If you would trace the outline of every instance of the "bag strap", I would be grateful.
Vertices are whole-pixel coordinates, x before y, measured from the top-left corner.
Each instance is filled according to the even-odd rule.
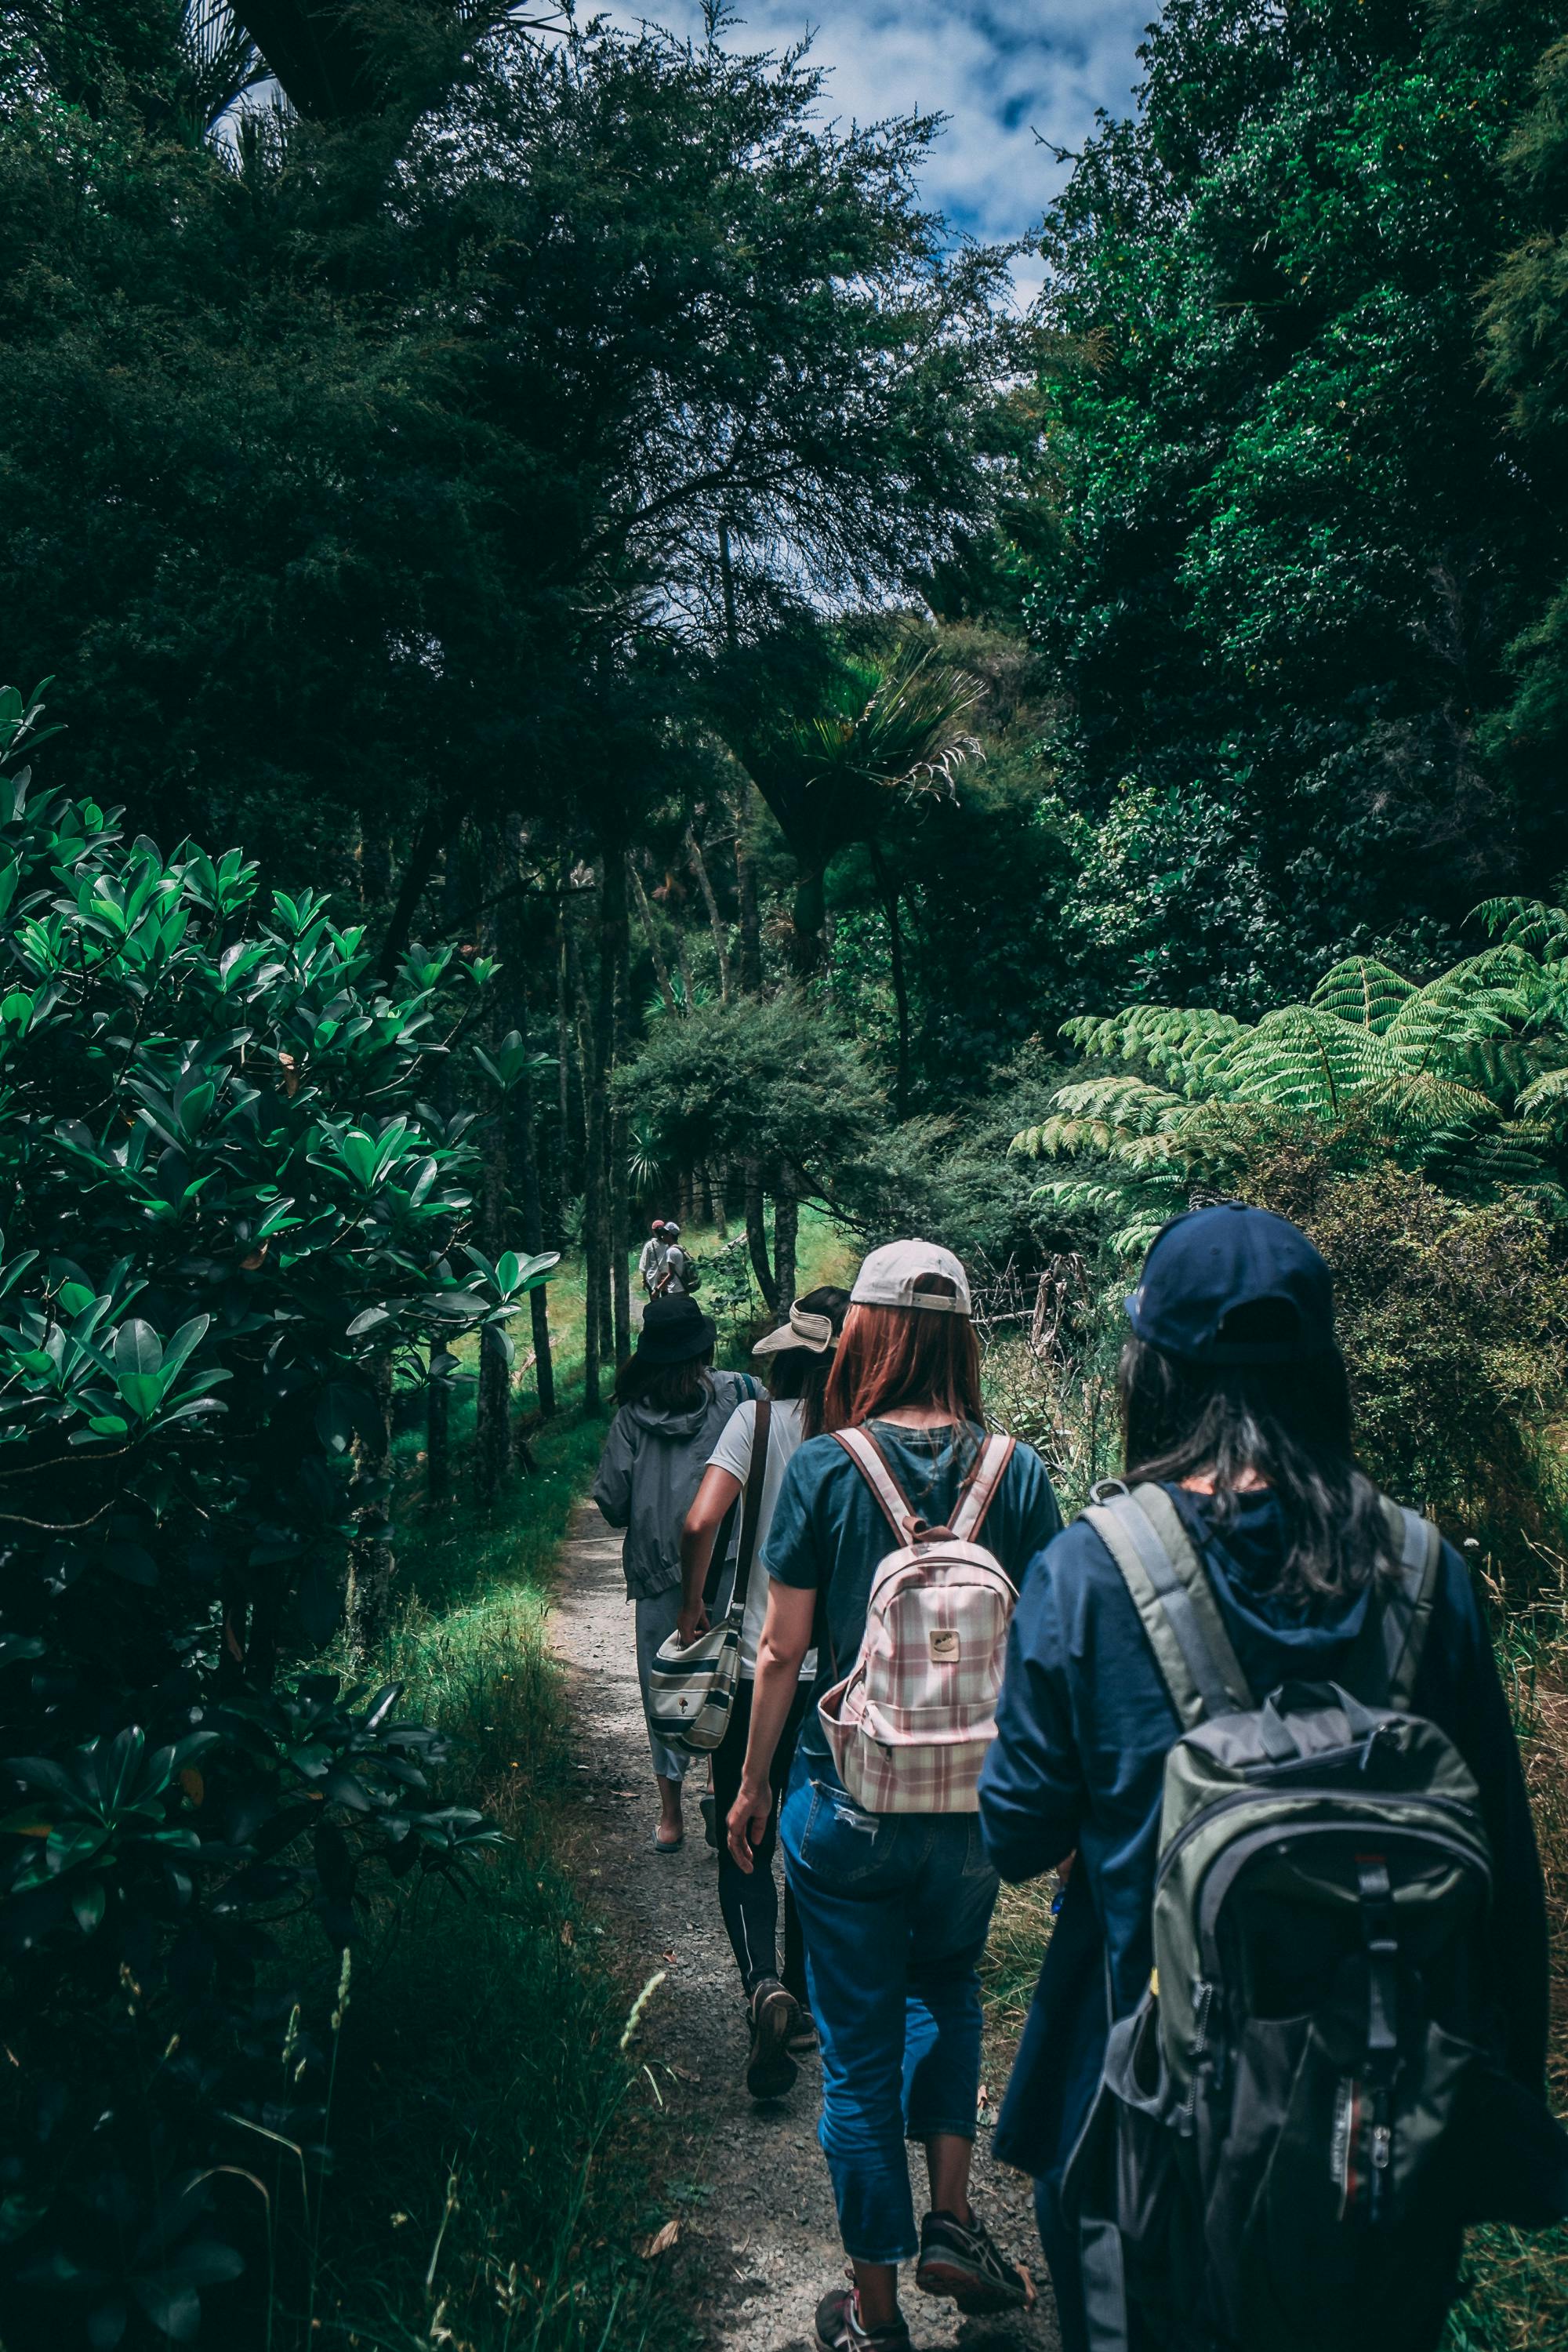
[[[968,1475],[950,1521],[951,1533],[957,1540],[977,1542],[985,1518],[1011,1460],[1016,1442],[1010,1436],[994,1433],[988,1435]]]
[[[1161,1486],[1151,1483],[1110,1494],[1106,1481],[1085,1514],[1114,1559],[1142,1621],[1169,1696],[1185,1730],[1211,1716],[1250,1710],[1257,1705],[1226,1632],[1206,1573],[1174,1505]]]
[[[886,1515],[900,1547],[910,1542],[916,1517],[870,1432],[861,1426],[833,1432],[835,1438],[860,1471]]]
[[[1433,1612],[1443,1542],[1438,1528],[1415,1511],[1380,1496],[1379,1501],[1386,1520],[1394,1568],[1394,1576],[1380,1579],[1346,1670],[1348,1683],[1361,1699],[1403,1711],[1411,1706]]]
[[[771,1431],[771,1399],[764,1394],[756,1402],[737,1561],[729,1612],[732,1622],[738,1624],[743,1620],[751,1570],[758,1537],[762,1501]]]

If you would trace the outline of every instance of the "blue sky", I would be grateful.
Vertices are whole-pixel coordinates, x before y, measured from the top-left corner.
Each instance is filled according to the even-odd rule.
[[[1034,133],[1069,150],[1079,146],[1099,108],[1126,115],[1138,70],[1135,49],[1159,0],[845,0],[813,9],[803,0],[737,0],[742,22],[729,37],[752,47],[782,47],[815,27],[815,55],[833,71],[826,101],[833,113],[863,121],[918,108],[951,118],[927,172],[926,194],[957,226],[990,240],[1027,233],[1066,174]],[[641,12],[680,31],[699,21],[694,0],[647,1]],[[1016,272],[1023,293],[1037,281],[1037,268],[1026,258]]]

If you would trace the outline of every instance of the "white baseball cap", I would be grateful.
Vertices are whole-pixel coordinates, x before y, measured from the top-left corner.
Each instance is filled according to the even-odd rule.
[[[970,1316],[972,1311],[968,1281],[960,1259],[943,1247],[919,1239],[893,1242],[870,1252],[861,1265],[851,1295],[851,1304],[890,1306]],[[915,1289],[919,1276],[941,1276],[953,1286],[954,1297]]]

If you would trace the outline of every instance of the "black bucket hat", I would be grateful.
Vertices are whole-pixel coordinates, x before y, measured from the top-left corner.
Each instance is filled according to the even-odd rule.
[[[636,1351],[637,1360],[647,1363],[664,1365],[684,1362],[706,1355],[715,1344],[716,1325],[689,1296],[656,1297],[645,1307]]]

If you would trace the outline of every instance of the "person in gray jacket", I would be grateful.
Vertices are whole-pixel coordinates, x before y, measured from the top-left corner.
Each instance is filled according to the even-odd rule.
[[[647,1709],[651,1665],[660,1643],[675,1630],[681,1605],[680,1538],[685,1519],[721,1433],[738,1403],[759,1393],[761,1385],[748,1375],[710,1369],[716,1327],[689,1296],[652,1297],[645,1311],[636,1352],[616,1376],[615,1414],[593,1488],[593,1498],[609,1526],[626,1530],[622,1557],[629,1597],[635,1604],[638,1675]],[[653,1844],[660,1854],[675,1853],[683,1843],[682,1781],[688,1759],[659,1738],[649,1721],[649,1739],[661,1808]]]

